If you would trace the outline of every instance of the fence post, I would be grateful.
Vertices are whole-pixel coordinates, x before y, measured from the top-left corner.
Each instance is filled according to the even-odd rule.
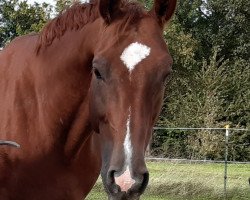
[[[224,196],[226,200],[227,198],[227,167],[228,159],[227,161],[228,157],[228,146],[229,130],[229,125],[226,125],[225,140],[225,160],[224,175]]]

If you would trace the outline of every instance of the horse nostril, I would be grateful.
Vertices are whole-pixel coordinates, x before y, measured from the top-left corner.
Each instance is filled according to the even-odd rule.
[[[142,185],[145,185],[145,188],[147,186],[149,179],[149,173],[147,172],[146,171],[143,175],[143,180]]]
[[[148,184],[149,178],[149,174],[147,170],[146,172],[144,172],[141,176],[141,180],[139,184],[139,187],[137,188],[139,193],[143,193],[146,188]]]
[[[115,193],[117,193],[121,191],[119,187],[115,184],[115,178],[114,176],[116,172],[115,170],[109,170],[107,174],[107,177],[106,181],[107,187],[109,191],[109,192],[117,194]]]
[[[110,170],[109,172],[108,170],[107,177],[107,184],[109,185],[114,184],[115,180],[114,179],[115,170]]]

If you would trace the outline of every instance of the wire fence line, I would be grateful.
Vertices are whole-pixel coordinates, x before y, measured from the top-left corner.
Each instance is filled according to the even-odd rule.
[[[225,161],[219,160],[201,160],[185,159],[163,158],[147,156],[146,158],[145,156],[145,160],[147,161],[158,162],[167,162],[184,163],[201,163],[199,164],[204,163],[221,163],[221,164],[225,163]],[[249,162],[233,161],[227,161],[228,164],[250,164],[250,160]]]
[[[180,131],[200,130],[202,131],[207,130],[211,131],[215,130],[220,131],[224,131],[224,161],[220,160],[209,160],[203,159],[205,160],[195,159],[197,160],[191,159],[178,159],[166,158],[150,157],[150,156],[145,159],[148,161],[160,161],[182,163],[224,163],[224,198],[227,199],[227,192],[228,172],[228,164],[250,164],[250,162],[244,162],[228,161],[228,148],[230,143],[229,140],[229,136],[232,135],[232,132],[237,131],[244,131],[249,132],[250,130],[249,129],[241,128],[229,128],[229,125],[228,125],[224,127],[226,128],[218,128],[202,127],[198,128],[194,127],[195,128],[187,127],[172,127],[174,128],[168,127],[154,127],[153,130],[182,130]],[[248,142],[243,145],[250,146]]]
[[[230,146],[230,155],[229,160],[234,161],[250,161],[248,158],[247,160],[243,157],[239,157],[238,151],[242,148],[248,149],[250,146],[250,140],[248,139],[250,135],[250,130],[245,128],[229,128],[229,125],[224,128],[198,127],[153,127],[154,132],[151,143],[148,149],[150,155],[156,157],[179,158],[183,159],[187,158],[190,160],[214,160],[223,159],[221,155],[224,154],[222,149],[226,148],[226,145]],[[213,145],[220,153],[215,156],[213,155],[209,156],[209,153],[214,150],[212,147]],[[177,152],[178,145],[182,145],[184,152]],[[176,149],[169,149],[169,145],[171,145]],[[208,145],[211,141],[211,145],[209,148]],[[250,150],[246,155],[250,154]],[[244,136],[243,140],[241,136]],[[208,153],[204,152],[208,151]],[[199,152],[201,153],[199,156]]]
[[[250,162],[249,156],[242,160],[238,156],[238,151],[247,150],[244,155],[250,155],[250,143],[249,138],[244,141],[239,141],[235,139],[240,137],[247,132],[247,138],[248,138],[248,133],[250,133],[250,130],[246,128],[231,128],[230,129],[228,125],[223,128],[203,127],[153,127],[154,132],[150,146],[148,148],[148,152],[147,156],[152,157],[155,161],[159,160],[166,161],[193,162],[215,162],[213,163],[225,162],[226,158],[222,158],[222,154],[227,157],[229,154],[229,159],[228,163],[246,163]],[[216,143],[220,151],[220,157],[206,157],[206,153],[198,155],[201,147],[203,153],[209,150],[203,147],[204,141],[206,146],[210,141],[212,145]],[[176,153],[174,149],[168,148],[168,140],[173,139],[177,141],[185,140],[184,145],[190,145],[185,147],[184,151],[191,152],[186,154],[182,151],[181,154]],[[207,134],[212,134],[213,132],[214,136],[208,136],[208,138],[204,137]],[[174,138],[171,134],[172,132],[167,131],[174,131],[176,130],[179,132],[174,132]],[[193,131],[201,131],[193,135]],[[175,147],[176,143],[175,142],[171,145]],[[157,132],[162,130],[166,132]],[[200,144],[194,144],[200,141]],[[176,134],[178,138],[175,138]],[[197,155],[197,150],[199,151]],[[207,131],[209,132],[202,132]]]
[[[170,128],[164,127],[154,127],[153,130],[222,130],[237,131],[250,131],[249,129],[239,128],[212,128],[206,127],[202,128],[204,127],[199,128],[183,127],[176,127],[172,128],[168,127]]]

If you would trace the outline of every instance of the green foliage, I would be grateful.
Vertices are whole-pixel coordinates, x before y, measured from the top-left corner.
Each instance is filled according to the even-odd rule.
[[[51,10],[51,6],[45,3],[41,5],[36,3],[33,5],[29,5],[26,1],[10,0],[0,0],[0,17],[1,15],[0,22],[0,47],[3,47],[6,43],[10,41],[14,38],[18,36],[26,34],[32,32],[38,32],[42,28],[44,24],[50,17]]]
[[[66,8],[72,4],[72,1],[70,0],[57,0],[56,3],[55,9],[57,13],[59,13],[66,9]]]
[[[171,127],[224,127],[227,123],[232,127],[250,127],[250,64],[249,60],[250,32],[249,16],[250,2],[246,0],[237,1],[215,0],[201,1],[203,0],[184,0],[179,1],[175,16],[171,22],[166,28],[164,34],[166,40],[169,44],[170,51],[174,60],[173,73],[171,79],[167,84],[167,88],[162,113],[158,122],[158,126]],[[224,155],[224,142],[223,134],[217,134],[206,131],[192,133],[191,137],[186,132],[185,137],[177,137],[173,134],[161,131],[157,132],[158,138],[154,139],[153,147],[157,147],[154,152],[159,152],[168,157],[177,156],[182,153],[182,157],[186,157],[213,159],[222,159]],[[249,132],[241,132],[239,138],[235,136],[231,139],[239,145],[231,145],[230,159],[235,160],[250,160],[250,145],[246,146],[245,144],[250,144]],[[183,144],[185,148],[178,148]],[[176,134],[184,134],[175,131]]]

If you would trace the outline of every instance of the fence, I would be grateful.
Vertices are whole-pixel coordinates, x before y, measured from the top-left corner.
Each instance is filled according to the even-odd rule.
[[[151,157],[146,159],[157,161],[162,160],[166,161],[185,162],[215,162],[219,163],[223,162],[224,164],[224,198],[227,199],[227,192],[228,172],[228,163],[241,163],[250,164],[249,159],[245,162],[228,161],[228,157],[230,141],[230,137],[233,136],[234,131],[235,132],[246,132],[250,131],[247,129],[233,128],[229,128],[229,126],[224,127],[226,128],[170,128],[158,127],[154,127],[155,132],[160,131],[185,131],[183,132],[192,131],[209,131],[209,134],[211,134],[211,131],[222,131],[224,132],[224,136],[221,134],[218,135],[220,136],[215,138],[220,138],[220,142],[219,140],[218,143],[223,143],[224,149],[224,160],[213,160],[209,159],[208,161],[205,157],[205,159],[193,159],[189,154],[189,159],[180,159],[164,158],[163,159],[164,155],[156,157]],[[156,147],[155,143],[154,143],[156,139],[154,138],[160,137],[156,134],[155,133],[151,143],[152,144]],[[240,144],[243,146],[250,149],[249,147],[250,147],[249,141],[248,143]],[[154,156],[155,150],[155,148],[151,151]],[[164,133],[163,135],[159,135],[161,136],[164,137]],[[185,136],[190,137],[190,133],[189,136],[185,135]],[[197,155],[193,157],[197,158]],[[250,150],[248,153],[250,154]],[[192,138],[192,133],[191,136]],[[250,173],[249,176],[250,178]]]

